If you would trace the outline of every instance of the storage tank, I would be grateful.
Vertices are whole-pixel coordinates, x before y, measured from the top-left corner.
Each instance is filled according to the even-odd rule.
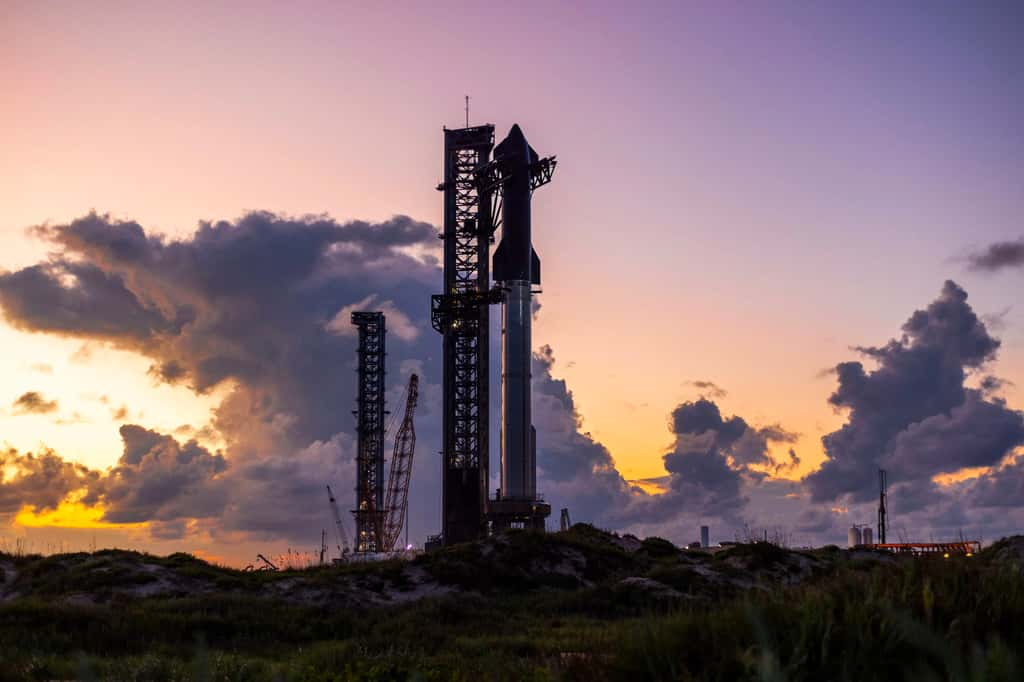
[[[848,547],[852,548],[862,544],[862,537],[860,528],[853,526],[848,530]]]
[[[866,526],[862,528],[861,533],[862,537],[861,538],[864,545],[873,545],[873,532],[871,526]]]
[[[709,527],[705,525],[700,527],[700,540],[702,548],[706,548],[710,547],[709,534]]]

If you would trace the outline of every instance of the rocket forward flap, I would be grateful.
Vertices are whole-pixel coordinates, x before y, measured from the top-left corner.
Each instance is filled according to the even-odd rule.
[[[507,281],[514,278],[509,270],[508,257],[508,250],[503,239],[498,245],[494,253],[492,274],[495,281]],[[541,285],[541,269],[540,260],[535,250],[531,248],[531,259],[530,278],[531,284],[537,285]]]

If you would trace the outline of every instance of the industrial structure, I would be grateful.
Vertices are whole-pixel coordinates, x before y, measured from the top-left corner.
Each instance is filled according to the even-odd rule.
[[[861,525],[853,524],[848,531],[848,548],[856,548],[882,550],[898,554],[917,556],[940,556],[946,558],[957,556],[971,557],[980,550],[980,541],[965,540],[961,537],[958,541],[921,543],[913,542],[887,543],[886,538],[888,528],[887,501],[887,471],[879,468],[878,472],[879,488],[879,502],[877,510],[877,543],[873,540],[872,527],[868,524]]]
[[[381,540],[381,550],[387,552],[393,551],[400,534],[407,521],[408,505],[408,494],[411,478],[416,439],[414,423],[414,415],[418,400],[418,374],[412,373],[407,389],[406,406],[401,425],[396,433],[386,496],[384,515],[383,536]]]
[[[498,299],[490,290],[489,271],[489,247],[494,229],[491,213],[491,197],[478,186],[476,172],[488,164],[494,141],[493,124],[444,131],[444,180],[437,189],[443,191],[444,293],[432,297],[432,325],[443,336],[442,477],[442,537],[448,544],[477,538],[484,532],[488,482],[489,446],[489,305]]]
[[[882,543],[869,545],[870,548],[883,550],[899,554],[918,556],[941,556],[945,558],[956,556],[972,557],[981,550],[980,541],[960,541],[931,543]]]
[[[356,416],[357,452],[356,508],[353,512],[355,519],[355,553],[375,553],[382,550],[384,495],[384,475],[385,355],[386,330],[384,314],[380,312],[353,312],[351,320],[358,330],[358,386],[357,409],[352,413]]]
[[[886,544],[888,522],[886,506],[887,488],[887,472],[883,469],[878,469],[879,483],[879,503],[877,517],[877,536],[879,544]]]
[[[361,555],[391,552],[407,522],[408,498],[416,440],[414,417],[418,399],[419,377],[413,372],[408,382],[403,418],[395,436],[389,477],[385,482],[384,471],[385,401],[386,320],[383,312],[377,311],[352,312],[352,322],[358,329],[358,390],[356,402],[357,462],[356,508],[353,512],[356,524],[355,553]],[[343,559],[348,550],[346,535],[334,495],[328,485],[328,494],[338,533]]]
[[[339,559],[344,560],[351,551],[347,535],[338,506],[337,501],[329,485],[326,486],[330,506],[335,524],[338,540]]]
[[[540,283],[540,262],[532,248],[531,192],[550,181],[556,164],[554,157],[541,159],[529,145],[517,124],[495,149],[493,125],[468,127],[444,132],[444,180],[438,187],[444,194],[444,293],[432,297],[432,325],[443,337],[442,543],[452,544],[478,538],[490,531],[516,527],[542,528],[551,508],[536,493],[536,438],[531,419],[531,333],[533,285]],[[494,499],[488,499],[489,441],[489,305],[502,304],[501,389],[501,485]],[[494,233],[501,226],[502,240],[494,255],[494,277],[499,286],[491,288],[489,255]]]

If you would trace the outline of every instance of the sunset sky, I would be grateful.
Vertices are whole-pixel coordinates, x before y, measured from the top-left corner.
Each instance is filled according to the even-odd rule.
[[[850,405],[832,406],[837,363],[860,360],[870,372],[876,365],[854,348],[886,346],[916,310],[926,309],[953,279],[998,346],[976,363],[965,355],[969,390],[991,374],[1005,381],[991,399],[1014,415],[1024,406],[1024,257],[990,268],[979,260],[991,246],[1024,240],[1024,13],[1016,3],[771,3],[525,3],[490,7],[469,3],[349,5],[342,3],[6,3],[0,9],[0,273],[16,273],[53,257],[114,267],[56,232],[93,211],[173,240],[191,241],[200,221],[236,221],[255,209],[293,220],[313,215],[381,224],[397,216],[436,226],[441,222],[442,126],[460,127],[467,93],[472,123],[494,122],[500,137],[518,122],[537,151],[560,160],[554,181],[534,196],[534,238],[545,272],[533,342],[552,349],[551,377],[564,380],[590,443],[604,445],[625,481],[666,478],[666,454],[679,444],[672,411],[703,396],[755,428],[779,427],[791,437],[766,440],[769,453],[781,462],[792,447],[800,464],[777,470],[791,497],[827,457],[821,438],[847,422]],[[199,391],[195,373],[172,384],[153,367],[173,352],[98,334],[15,322],[2,298],[7,322],[0,321],[0,441],[20,453],[51,450],[96,472],[116,465],[125,448],[119,426],[128,423],[225,453],[230,467],[247,456],[228,432],[206,427],[244,379],[233,375]],[[259,538],[239,530],[226,550],[207,521],[202,534],[147,534],[148,520],[112,529],[109,541],[169,551],[178,546],[239,562],[261,543],[291,544],[295,536],[264,529]],[[438,354],[441,340],[429,327],[430,261],[441,242],[409,240],[398,251],[424,267],[422,295],[386,294],[421,329],[414,348]],[[18,500],[0,536],[82,544],[86,536]],[[439,527],[436,497],[413,480],[416,541]],[[699,517],[727,518],[708,507],[661,527],[646,517],[635,526],[689,541]],[[744,520],[772,517],[760,493],[750,492]],[[817,541],[837,540],[849,518],[805,535]],[[427,442],[416,455],[424,472],[436,466],[437,442]],[[340,403],[337,432],[351,434],[350,403]],[[424,432],[437,433],[438,411],[421,414]],[[328,524],[326,502],[318,497],[307,502]],[[112,525],[95,510],[82,527]],[[1008,434],[1006,467],[1020,443]],[[827,511],[846,503],[804,500]],[[340,352],[335,364],[349,366],[352,353]],[[402,383],[399,367],[391,366],[391,384]]]

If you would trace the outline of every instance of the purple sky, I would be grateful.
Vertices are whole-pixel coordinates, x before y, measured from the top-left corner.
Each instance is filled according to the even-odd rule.
[[[730,3],[393,4],[370,7],[335,3],[82,3],[64,6],[14,2],[0,8],[0,235],[0,268],[12,270],[37,262],[50,246],[24,234],[30,224],[67,221],[96,209],[170,235],[188,235],[200,219],[232,219],[251,209],[376,221],[400,214],[438,224],[442,126],[461,126],[463,95],[471,95],[471,122],[495,122],[500,134],[517,121],[541,155],[558,154],[556,181],[536,195],[536,248],[544,262],[545,282],[535,340],[555,348],[555,374],[567,380],[586,429],[607,446],[627,479],[657,476],[673,436],[665,426],[674,405],[697,396],[692,380],[711,380],[729,390],[722,409],[758,424],[780,423],[800,434],[801,476],[823,460],[820,436],[844,422],[826,402],[835,380],[816,375],[853,355],[850,346],[882,344],[951,277],[967,290],[976,312],[999,317],[999,375],[1017,383],[1003,392],[1018,408],[1024,395],[1024,321],[1021,274],[969,272],[963,257],[991,243],[1024,235],[1024,13],[1016,3],[773,3],[771,8]],[[2,414],[17,448],[83,443],[67,456],[110,465],[120,452],[116,428],[20,427]],[[50,361],[24,335],[4,329],[14,368]],[[182,410],[199,409],[193,395],[175,397]],[[44,351],[65,358],[65,347]]]

